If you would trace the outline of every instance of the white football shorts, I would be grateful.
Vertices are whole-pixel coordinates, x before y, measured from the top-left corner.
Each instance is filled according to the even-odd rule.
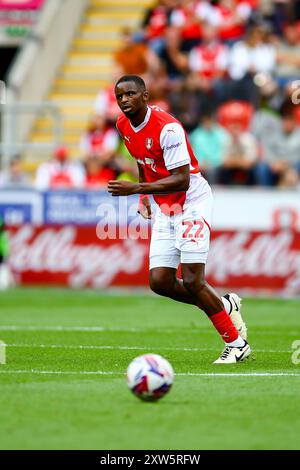
[[[206,263],[208,255],[210,240],[210,231],[212,215],[213,197],[210,190],[203,199],[199,198],[199,200],[190,202],[186,204],[182,213],[170,217],[162,213],[158,207],[152,230],[152,234],[150,248],[150,270],[159,267],[168,267],[177,269],[180,263]]]

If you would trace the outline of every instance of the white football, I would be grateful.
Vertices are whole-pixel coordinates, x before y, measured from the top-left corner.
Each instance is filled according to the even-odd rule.
[[[129,365],[127,371],[127,380],[130,390],[139,398],[146,401],[154,401],[159,399],[168,393],[173,383],[174,375],[172,367],[168,361],[160,355],[154,354],[146,354],[135,358]]]

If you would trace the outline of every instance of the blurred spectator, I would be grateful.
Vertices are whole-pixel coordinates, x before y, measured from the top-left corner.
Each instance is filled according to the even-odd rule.
[[[182,45],[180,35],[177,29],[178,28],[170,27],[166,29],[165,38],[165,43],[159,56],[162,63],[161,65],[165,71],[169,80],[169,87],[174,87],[179,82],[183,80],[187,67],[187,62],[186,57],[183,53]]]
[[[20,157],[16,155],[10,162],[8,171],[0,173],[0,187],[18,187],[27,186],[29,183],[29,179],[27,174],[23,171],[22,167],[22,163]]]
[[[120,109],[119,108],[115,97],[114,88],[114,84],[115,80],[113,80],[113,84],[104,89],[100,91],[96,97],[93,108],[96,115],[100,115],[107,119],[110,124],[114,125],[120,113]],[[117,75],[117,79],[121,76]]]
[[[202,21],[209,21],[213,11],[212,7],[208,1],[190,0],[181,0],[177,8],[174,9],[170,16],[170,24],[178,29],[182,43],[182,49],[185,51],[189,51],[194,47],[199,44],[202,37],[202,27],[201,25]]]
[[[281,119],[279,113],[276,108],[278,108],[277,102],[275,107],[274,103],[277,101],[277,90],[278,86],[272,80],[272,83],[267,83],[259,89],[259,108],[255,111],[251,121],[251,132],[256,138],[259,144],[261,157],[264,158],[264,153],[263,149],[267,146],[271,136],[278,134],[281,129]],[[264,184],[264,182],[259,181],[260,184]]]
[[[298,0],[274,0],[275,7],[274,24],[275,25],[277,34],[280,35],[283,33],[283,28],[287,22],[294,22],[295,18],[297,7]]]
[[[202,114],[199,125],[189,136],[190,142],[197,159],[200,165],[201,171],[211,184],[217,183],[217,175],[218,169],[222,164],[224,160],[224,154],[225,150],[228,146],[230,139],[228,132],[216,122],[212,111],[207,111]]]
[[[245,39],[236,43],[232,49],[229,58],[229,74],[232,80],[230,86],[230,92],[231,98],[243,100],[251,102],[256,105],[258,97],[255,82],[256,74],[272,75],[275,71],[276,63],[276,50],[274,45],[268,40],[268,32],[264,26],[258,25],[254,25],[249,30]]]
[[[117,179],[133,181],[138,181],[139,174],[138,172],[138,168],[135,161],[132,157],[124,143],[123,139],[118,150],[118,154],[115,160],[117,171],[118,169]]]
[[[216,28],[208,23],[203,25],[202,32],[203,42],[191,50],[188,60],[189,62],[189,69],[196,75],[199,89],[205,92],[212,92],[217,93],[217,102],[222,99],[224,86],[223,81],[228,63],[228,48],[218,40],[218,33]]]
[[[116,65],[119,69],[119,75],[139,75],[146,79],[146,74],[155,75],[159,68],[159,61],[156,55],[147,44],[141,42],[139,43],[135,42],[133,32],[128,28],[124,28],[122,34],[122,47],[116,51],[114,57]]]
[[[135,36],[140,40],[144,40],[148,43],[150,47],[156,54],[160,54],[164,46],[164,37],[166,29],[169,25],[170,15],[174,7],[176,7],[179,1],[180,0],[159,0],[155,6],[147,10],[145,17],[142,24],[143,32]]]
[[[284,87],[288,82],[299,79],[300,75],[300,33],[296,25],[297,24],[287,24],[283,30],[284,36],[282,40],[278,43],[277,50],[277,59],[278,63],[276,71],[277,79],[280,85],[280,86]]]
[[[69,161],[69,153],[67,147],[58,147],[55,152],[52,160],[48,162],[43,163],[38,167],[36,176],[35,185],[37,189],[42,190],[64,188],[77,188],[82,187],[84,180],[84,170],[81,164],[75,162]]]
[[[115,163],[115,159],[119,144],[119,137],[115,128],[110,125],[103,115],[94,115],[91,119],[87,130],[82,136],[80,142],[80,150],[84,158],[85,172],[85,186],[90,188],[97,187],[106,186],[109,180],[116,178],[117,174]]]
[[[228,144],[225,150],[224,162],[219,171],[219,183],[227,185],[251,185],[255,184],[255,170],[258,157],[258,146],[255,137],[247,131],[243,130],[243,125],[238,121],[236,122],[231,122],[228,128],[230,136]]]
[[[207,99],[203,93],[199,90],[197,77],[193,75],[188,75],[177,90],[171,93],[169,97],[171,113],[179,119],[188,133],[197,127],[203,108],[207,102]]]
[[[265,140],[263,149],[264,161],[259,164],[259,173],[260,183],[264,185],[270,186],[278,184],[280,186],[296,186],[299,180],[300,168],[300,130],[296,122],[292,106],[283,110],[281,129],[274,134],[268,134]]]
[[[121,74],[135,74],[144,76],[151,98],[150,102],[170,112],[182,122],[186,130],[191,133],[195,153],[209,181],[213,184],[219,177],[224,184],[277,184],[293,186],[298,177],[294,164],[289,166],[289,171],[274,174],[268,163],[271,159],[270,141],[274,135],[273,148],[283,131],[278,113],[283,103],[294,102],[293,113],[300,124],[300,105],[296,106],[300,96],[296,83],[300,78],[300,0],[158,0],[147,12],[143,22],[143,30],[133,33],[127,28],[123,29],[123,45],[115,55],[116,65],[112,85],[98,94],[94,105],[95,113],[103,116],[110,124],[114,123],[120,112],[114,96],[114,84]],[[104,144],[103,131],[100,126],[92,143],[93,129],[88,130],[81,140],[81,149],[91,149],[83,152],[86,158],[92,158],[89,180],[99,180],[98,165],[116,172],[116,177],[137,178],[121,143],[111,158],[95,161],[92,147]],[[292,133],[286,133],[284,140],[292,141]],[[217,114],[219,125],[214,121],[213,114]],[[251,134],[249,129],[251,120]]]
[[[283,110],[289,109],[295,116],[296,121],[299,126],[300,124],[300,71],[298,80],[287,83],[283,91],[284,93],[282,97],[282,100],[280,109]]]
[[[80,149],[81,153],[86,160],[92,157],[96,156],[102,164],[108,163],[113,157],[119,145],[119,137],[116,129],[109,124],[103,115],[94,115],[91,119],[86,132],[81,136],[80,145]]]
[[[85,179],[84,186],[89,189],[94,189],[102,187],[106,187],[109,181],[116,178],[117,174],[115,170],[112,168],[102,165],[99,160],[96,156],[92,156],[86,160],[85,165]]]
[[[167,112],[170,112],[170,106],[168,98],[169,85],[168,80],[166,75],[163,70],[149,86],[148,84],[148,89],[150,93],[151,98],[149,104],[152,106],[156,106],[162,109]]]
[[[232,0],[220,0],[215,4],[213,16],[211,16],[213,24],[219,28],[219,36],[221,40],[230,44],[242,38],[246,31],[246,24],[250,17],[252,10],[250,2],[246,1]]]
[[[228,128],[232,122],[233,123],[237,122],[241,124],[242,129],[245,130],[249,129],[250,124],[253,114],[253,107],[249,103],[242,101],[233,100],[225,103],[218,108],[217,116],[218,114],[218,122],[226,128]]]

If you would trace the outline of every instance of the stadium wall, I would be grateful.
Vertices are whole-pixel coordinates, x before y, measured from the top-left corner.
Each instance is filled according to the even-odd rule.
[[[47,284],[83,287],[101,288],[122,286],[131,288],[148,286],[148,257],[151,226],[136,214],[137,198],[133,196],[126,198],[111,198],[107,192],[81,191],[54,191],[43,193],[31,190],[0,191],[0,216],[4,217],[9,228],[11,249],[10,264],[17,282],[21,284]],[[229,190],[215,190],[215,207],[211,247],[206,271],[209,282],[223,290],[228,289],[258,293],[273,293],[296,296],[300,294],[300,203],[298,194],[291,191],[280,192],[271,190]]]

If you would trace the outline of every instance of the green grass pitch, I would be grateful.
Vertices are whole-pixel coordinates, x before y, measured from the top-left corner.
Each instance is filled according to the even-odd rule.
[[[300,449],[300,366],[292,362],[293,343],[300,338],[300,300],[245,299],[243,306],[255,359],[232,366],[212,365],[224,346],[206,316],[194,307],[150,295],[105,295],[91,291],[72,291],[61,289],[19,289],[0,294],[0,338],[6,345],[7,364],[0,366],[0,449],[165,449]],[[165,356],[172,364],[176,374],[174,385],[169,394],[157,403],[143,403],[128,391],[124,371],[135,356],[152,351]]]

